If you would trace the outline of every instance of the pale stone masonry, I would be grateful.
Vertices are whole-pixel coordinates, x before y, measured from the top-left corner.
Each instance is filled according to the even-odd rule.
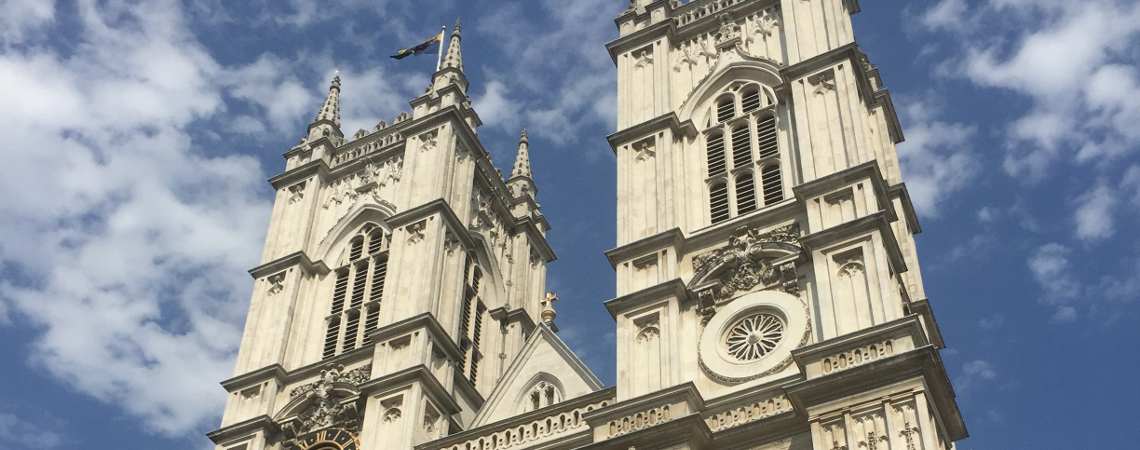
[[[209,434],[219,450],[306,449],[522,450],[620,449],[946,450],[968,435],[939,353],[944,345],[922,285],[913,237],[920,229],[899,169],[895,146],[904,136],[877,70],[854,42],[849,15],[859,12],[858,0],[635,0],[615,21],[621,37],[607,45],[618,74],[617,132],[607,137],[617,159],[617,247],[606,253],[616,272],[617,297],[603,303],[616,322],[617,385],[606,388],[556,335],[554,297],[545,291],[546,265],[556,258],[544,237],[549,227],[535,200],[538,190],[526,131],[506,180],[474,132],[481,123],[467,95],[458,24],[429,90],[411,102],[412,112],[346,139],[340,129],[340,80],[334,79],[326,101],[300,144],[286,152],[286,172],[269,180],[278,191],[261,266],[251,270],[256,285],[233,379],[223,382],[228,398],[221,428]]]

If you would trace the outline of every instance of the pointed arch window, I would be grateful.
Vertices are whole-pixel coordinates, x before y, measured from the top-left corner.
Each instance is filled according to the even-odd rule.
[[[705,131],[708,197],[711,223],[716,224],[779,202],[783,200],[783,189],[780,168],[780,153],[774,99],[768,89],[756,84],[735,87],[718,97],[713,111],[718,121]],[[741,117],[735,117],[736,111],[743,113]]]
[[[550,406],[562,401],[563,395],[560,388],[550,381],[541,379],[532,384],[525,392],[523,412],[527,412],[536,410]]]
[[[387,269],[389,236],[383,229],[368,223],[349,242],[348,261],[336,270],[330,312],[326,320],[326,331],[321,358],[326,359],[371,343],[368,334],[379,327],[379,315]]]

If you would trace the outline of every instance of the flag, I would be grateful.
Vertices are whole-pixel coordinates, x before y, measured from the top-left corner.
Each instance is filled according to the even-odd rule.
[[[437,48],[433,48],[433,45],[442,41],[443,37],[442,31],[440,34],[416,46],[401,50],[395,55],[390,57],[399,60],[411,55],[428,54],[435,54],[440,50]]]

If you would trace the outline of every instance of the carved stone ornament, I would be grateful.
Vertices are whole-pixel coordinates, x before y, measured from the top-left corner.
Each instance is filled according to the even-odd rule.
[[[808,77],[809,82],[813,88],[813,95],[816,96],[824,95],[835,90],[835,80],[834,73],[829,71]]]
[[[293,389],[290,393],[290,399],[295,398],[305,392],[317,388],[320,383],[341,382],[358,385],[368,380],[371,374],[372,365],[368,364],[346,372],[343,365],[339,365],[331,369],[322,372],[321,380],[303,385]]]
[[[765,10],[761,13],[756,15],[754,19],[754,27],[753,34],[762,36],[767,38],[773,35],[776,29],[780,24],[780,13],[777,6]],[[750,42],[755,38],[749,37]]]
[[[297,438],[311,432],[335,426],[340,427],[352,432],[359,432],[360,406],[362,399],[357,385],[367,380],[371,373],[371,365],[366,365],[345,373],[343,366],[338,366],[322,371],[318,381],[301,386],[291,391],[291,399],[274,420],[279,424],[289,447],[298,446]]]
[[[273,296],[279,293],[283,290],[283,284],[286,274],[285,271],[271,276],[266,279],[270,283],[270,287],[267,292],[268,296]]]
[[[304,198],[305,188],[307,184],[307,181],[303,181],[287,188],[290,194],[289,204],[293,204],[298,202]]]
[[[794,262],[787,262],[777,265],[774,261],[801,253],[799,245],[799,224],[793,224],[763,233],[757,228],[738,230],[737,236],[732,237],[726,247],[693,257],[693,266],[696,272],[689,287],[697,293],[703,313],[710,314],[715,311],[716,304],[732,298],[739,293],[748,292],[758,287],[765,289],[778,289],[793,295],[798,295],[799,291]]]
[[[740,44],[742,32],[740,25],[736,23],[730,14],[725,13],[719,16],[721,26],[715,37],[715,47],[718,49],[730,48]]]

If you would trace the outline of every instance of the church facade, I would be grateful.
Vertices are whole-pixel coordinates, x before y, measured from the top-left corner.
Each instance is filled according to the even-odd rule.
[[[968,435],[938,350],[945,347],[923,288],[913,236],[921,231],[901,175],[895,147],[904,137],[877,70],[854,42],[850,16],[859,11],[858,0],[635,0],[616,19],[620,37],[606,46],[618,69],[617,132],[607,137],[617,159],[617,247],[605,253],[615,270],[617,293],[604,304],[616,323],[616,386],[604,386],[556,335],[554,295],[545,291],[546,266],[556,258],[545,238],[549,225],[540,210],[524,131],[509,175],[496,170],[475,131],[480,121],[467,95],[458,24],[429,90],[411,102],[412,111],[346,138],[340,129],[338,77],[302,143],[285,152],[286,171],[270,180],[277,193],[261,265],[250,271],[256,283],[233,377],[221,384],[229,392],[220,429],[208,434],[219,450],[506,450],[621,449],[946,450]]]

